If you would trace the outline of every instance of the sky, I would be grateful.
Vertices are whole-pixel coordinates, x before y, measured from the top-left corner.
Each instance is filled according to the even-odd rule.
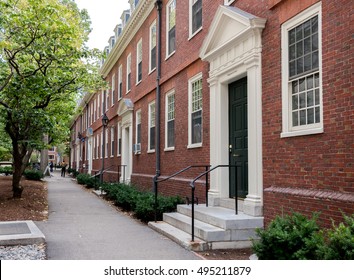
[[[121,23],[120,17],[123,11],[130,8],[128,0],[75,0],[80,10],[81,9],[86,9],[90,16],[91,22],[91,26],[92,30],[90,34],[90,38],[88,43],[88,47],[93,48],[98,48],[99,50],[103,50],[105,46],[108,46],[108,41],[110,37],[114,35],[114,29],[117,24]]]

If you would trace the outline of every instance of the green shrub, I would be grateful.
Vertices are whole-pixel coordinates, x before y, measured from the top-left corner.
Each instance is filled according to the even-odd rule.
[[[125,210],[128,211],[135,209],[137,198],[139,194],[139,192],[134,186],[123,184],[119,184],[114,198],[115,202],[116,205],[121,207]]]
[[[6,176],[12,174],[13,172],[13,168],[9,166],[3,166],[1,167],[0,168],[0,174],[5,174]]]
[[[106,193],[106,197],[109,199],[110,199],[114,200],[119,190],[120,184],[118,183],[102,183],[100,186],[103,192],[104,191]]]
[[[82,174],[78,174],[76,177],[78,184],[85,185],[87,181],[88,181],[90,176],[89,174],[81,173]]]
[[[43,177],[43,172],[38,170],[25,170],[24,175],[27,180],[33,180],[37,181],[41,180],[44,176]]]
[[[142,221],[145,222],[151,221],[155,219],[155,197],[154,193],[148,192],[140,194],[137,198],[136,207],[134,208],[135,216]],[[156,216],[157,220],[162,220],[163,216],[163,213],[176,211],[177,204],[183,204],[185,201],[178,196],[174,196],[168,197],[159,195],[157,198]]]
[[[291,215],[287,215],[283,217],[276,217],[269,225],[267,229],[258,229],[257,232],[260,238],[260,240],[253,241],[253,249],[260,260],[294,260],[317,259],[317,255],[320,247],[324,245],[324,239],[317,222],[318,215],[316,214],[310,219],[299,213],[294,213]]]
[[[149,221],[154,220],[155,214],[155,197],[153,192],[140,191],[135,187],[131,185],[124,184],[118,183],[113,184],[105,183],[101,185],[102,190],[106,192],[106,196],[110,199],[114,200],[115,204],[116,205],[127,211],[133,211],[135,216],[139,219],[145,222]],[[157,218],[161,221],[163,212],[171,212],[176,210],[177,204],[183,204],[184,200],[177,196],[171,197],[165,197],[158,195],[157,212]]]
[[[319,259],[334,260],[354,260],[354,214],[350,216],[343,215],[345,221],[336,226],[332,222],[332,228],[325,232],[326,236],[326,245],[321,247],[319,254]]]
[[[86,185],[87,188],[97,188],[99,184],[99,180],[96,178],[91,176],[91,175],[85,173],[81,173],[76,176],[76,178],[78,183],[82,185]]]

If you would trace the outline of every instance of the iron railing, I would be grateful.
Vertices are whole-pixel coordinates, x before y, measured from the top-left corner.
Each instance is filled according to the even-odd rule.
[[[192,193],[191,195],[192,197],[192,201],[191,212],[192,210],[191,216],[191,220],[192,224],[191,228],[192,236],[192,240],[190,241],[194,242],[194,206],[195,186],[195,182],[202,177],[205,176],[207,177],[210,172],[218,168],[230,168],[230,167],[234,168],[237,166],[233,165],[218,165],[214,167],[207,170],[196,177],[191,181],[190,185]],[[238,214],[238,210],[237,191],[237,185],[236,183],[235,198],[235,212],[236,216]],[[237,172],[235,172],[235,179],[237,182]]]
[[[210,165],[191,165],[165,178],[159,179],[158,180],[158,175],[155,176],[153,182],[154,180],[154,186],[155,200],[154,204],[155,218],[155,222],[157,222],[157,209],[158,187],[158,183],[166,181],[176,176],[193,168],[199,168],[204,167],[206,170],[207,172],[210,167]],[[206,193],[205,195],[206,199],[206,205],[208,205],[208,198],[209,180],[207,175],[206,177],[205,185]],[[192,206],[194,203],[194,197],[192,200]]]
[[[118,165],[117,168],[118,180],[116,181],[120,182],[120,175],[122,172],[123,176],[123,183],[125,183],[126,177],[125,179],[126,171],[126,165]],[[112,165],[103,170],[103,174],[109,170],[110,170],[117,165]],[[95,171],[94,175],[90,176],[92,177],[96,177],[100,176],[101,172],[101,170],[97,171]],[[123,172],[122,170],[123,168]]]

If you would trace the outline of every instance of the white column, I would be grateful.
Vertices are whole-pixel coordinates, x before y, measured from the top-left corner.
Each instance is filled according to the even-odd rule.
[[[262,216],[263,208],[262,198],[263,184],[262,153],[262,96],[261,73],[261,68],[260,61],[256,60],[251,63],[251,64],[247,70],[248,84],[248,155],[248,164],[249,168],[248,177],[248,194],[244,202],[244,213],[254,216]]]

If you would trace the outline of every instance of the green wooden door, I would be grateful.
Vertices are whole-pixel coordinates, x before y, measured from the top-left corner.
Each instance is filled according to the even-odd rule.
[[[230,168],[230,188],[229,192],[231,197],[235,197],[237,187],[237,197],[245,197],[248,193],[248,138],[247,115],[247,78],[244,78],[229,85],[229,164],[235,166]]]

